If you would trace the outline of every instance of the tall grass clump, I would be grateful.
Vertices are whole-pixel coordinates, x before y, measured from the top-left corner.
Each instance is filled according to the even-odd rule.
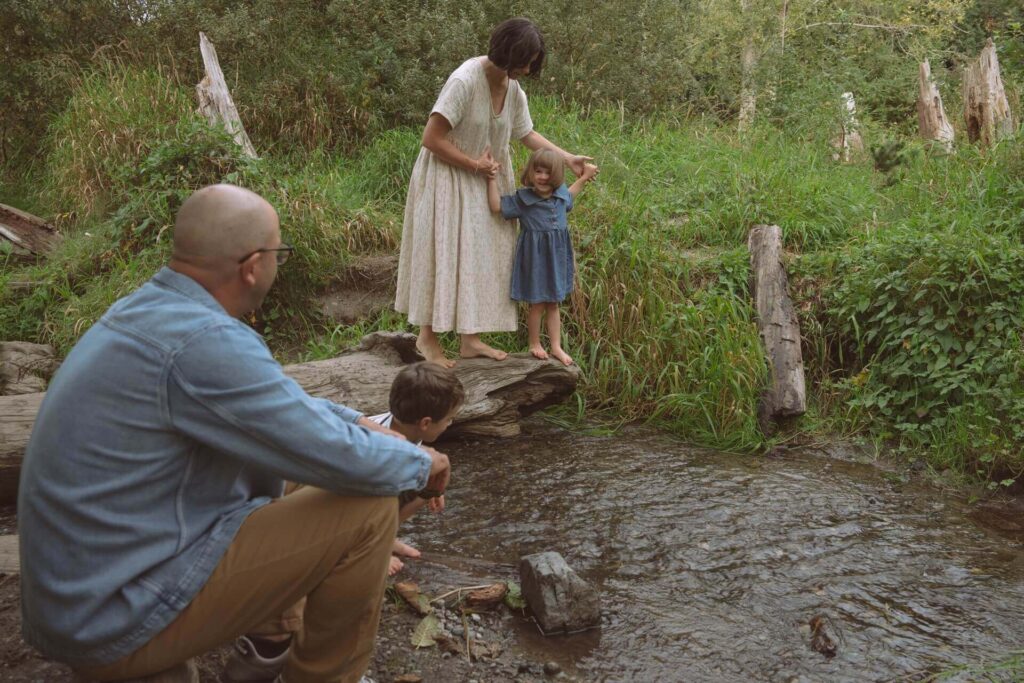
[[[115,60],[101,60],[97,66],[81,74],[76,87],[64,110],[56,118],[49,128],[46,144],[45,179],[41,189],[49,203],[59,208],[58,212],[86,216],[92,213],[109,192],[113,190],[123,167],[141,161],[161,142],[175,137],[175,126],[196,121],[195,106],[191,95],[155,69],[136,68]]]

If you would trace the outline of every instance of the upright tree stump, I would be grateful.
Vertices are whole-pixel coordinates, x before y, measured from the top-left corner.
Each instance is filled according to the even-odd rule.
[[[863,139],[859,131],[859,124],[856,117],[856,109],[855,100],[852,92],[844,92],[842,96],[841,115],[841,128],[839,136],[832,140],[832,145],[835,150],[832,156],[833,160],[848,163],[858,154],[862,153],[864,149]]]
[[[200,109],[212,126],[225,128],[234,138],[235,142],[241,147],[246,155],[256,159],[257,154],[245,130],[226,84],[214,46],[204,33],[200,32],[200,48],[205,68],[206,75],[196,86]]]
[[[801,336],[797,316],[788,291],[788,280],[782,260],[782,244],[781,229],[774,225],[755,225],[748,236],[752,275],[752,292],[755,304],[759,331],[771,369],[771,384],[761,397],[758,408],[758,418],[763,431],[770,432],[773,423],[801,415],[806,411],[805,381],[801,347]]]
[[[993,41],[989,38],[978,59],[966,67],[963,79],[964,114],[969,142],[978,142],[985,147],[989,147],[1002,138],[1012,134],[1014,127],[1012,116],[1000,74],[998,61]]]
[[[955,133],[952,125],[945,114],[941,97],[937,85],[931,80],[930,63],[926,60],[919,65],[919,94],[917,105],[920,135],[924,139],[931,142],[936,146],[947,152],[952,152]]]

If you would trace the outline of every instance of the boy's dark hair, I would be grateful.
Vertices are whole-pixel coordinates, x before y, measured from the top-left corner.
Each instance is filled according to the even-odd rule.
[[[413,424],[425,417],[429,417],[436,421],[442,419],[463,402],[465,395],[463,386],[458,378],[451,370],[434,363],[424,361],[407,365],[396,376],[392,384],[389,397],[389,408],[395,419],[406,424]]]
[[[529,65],[530,69],[529,76],[536,76],[541,72],[545,58],[546,51],[543,37],[538,27],[531,20],[521,17],[505,20],[495,27],[490,36],[488,59],[496,66],[507,71]]]
[[[546,169],[550,175],[549,184],[556,189],[564,183],[564,160],[560,155],[550,148],[540,148],[532,153],[520,177],[521,184],[525,187],[533,187],[533,170],[538,167]]]

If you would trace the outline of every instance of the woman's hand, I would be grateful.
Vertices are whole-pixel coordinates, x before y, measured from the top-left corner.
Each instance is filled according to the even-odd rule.
[[[489,144],[478,159],[474,160],[474,173],[482,175],[489,179],[496,178],[500,167],[493,157],[491,151]]]
[[[592,157],[581,155],[571,155],[566,158],[566,161],[575,175],[578,177],[583,177],[585,170],[585,165],[594,159]]]

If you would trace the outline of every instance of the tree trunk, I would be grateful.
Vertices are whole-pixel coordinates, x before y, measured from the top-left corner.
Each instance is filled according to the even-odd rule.
[[[754,41],[754,35],[748,28],[744,40],[741,55],[741,81],[740,108],[738,122],[738,129],[741,134],[750,128],[756,116],[757,92],[755,71],[757,66],[757,53]],[[742,13],[747,20],[749,11],[749,0],[741,0],[740,4]]]
[[[61,236],[54,227],[37,217],[10,206],[0,204],[0,236],[13,244],[17,250],[34,255],[41,255],[50,251],[60,243]]]
[[[806,411],[804,370],[802,359],[800,330],[794,307],[788,293],[788,280],[782,261],[782,247],[781,228],[773,225],[755,225],[748,236],[752,275],[752,292],[755,303],[759,330],[771,369],[771,384],[761,397],[758,409],[758,416],[763,430],[770,431],[772,422],[801,415]]]
[[[919,96],[917,104],[920,134],[923,139],[933,142],[947,152],[953,151],[954,131],[952,125],[946,117],[940,93],[936,85],[931,79],[929,62],[926,60],[919,65]]]
[[[212,126],[225,128],[248,157],[257,158],[255,150],[243,126],[226,84],[214,47],[204,33],[200,32],[200,48],[205,68],[206,75],[196,86],[200,109]]]
[[[833,160],[847,163],[864,150],[864,143],[859,131],[859,124],[856,118],[856,107],[853,92],[843,92],[842,101],[841,117],[842,121],[840,135],[832,140],[831,144],[836,151],[832,155]]]
[[[501,363],[488,359],[466,359],[458,362],[454,370],[466,390],[466,400],[446,435],[511,437],[520,434],[520,419],[545,407],[562,401],[574,392],[580,373],[576,365],[567,367],[555,361],[540,361],[527,354],[514,354]],[[414,335],[398,333],[375,333],[365,337],[359,346],[333,359],[286,366],[284,370],[310,394],[344,404],[368,414],[387,411],[391,381],[403,365],[418,360]],[[45,393],[35,393],[18,396],[0,396],[0,504],[14,501],[21,461],[37,413]]]
[[[966,67],[963,80],[964,115],[966,123],[969,142],[980,142],[983,147],[989,147],[1002,138],[1013,133],[1013,122],[999,70],[999,66],[993,41],[989,38],[977,61]]]

